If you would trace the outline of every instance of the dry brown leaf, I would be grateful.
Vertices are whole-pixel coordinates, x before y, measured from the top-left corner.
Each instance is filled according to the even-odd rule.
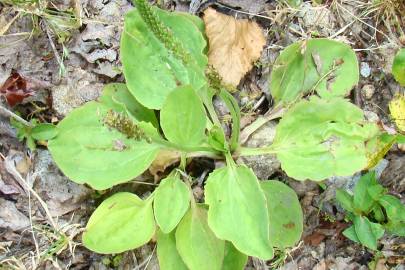
[[[241,20],[237,20],[233,17],[222,14],[209,7],[204,13],[204,20],[206,28],[206,34],[209,40],[210,46],[208,56],[210,65],[214,67],[222,77],[224,83],[237,86],[242,78],[252,67],[252,63],[259,58],[266,41],[261,29],[256,23],[245,19]]]
[[[155,180],[159,180],[160,179],[160,175],[159,174],[165,171],[165,169],[174,164],[180,160],[180,153],[175,151],[163,150],[161,151],[160,151],[158,155],[149,168],[149,172],[154,176]]]

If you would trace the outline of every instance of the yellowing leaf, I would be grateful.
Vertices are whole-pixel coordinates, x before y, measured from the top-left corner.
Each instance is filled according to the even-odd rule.
[[[262,49],[266,42],[261,28],[254,22],[246,20],[237,20],[233,17],[221,14],[209,7],[204,13],[204,20],[206,27],[206,32],[209,42],[209,51],[208,56],[210,65],[214,67],[222,77],[224,83],[237,86],[242,78],[252,67],[252,62],[256,61],[260,56]]]
[[[366,169],[369,169],[377,165],[380,160],[383,159],[387,152],[389,151],[396,140],[396,136],[390,135],[386,133],[383,133],[383,134],[376,136],[368,141],[366,144],[366,152],[368,163]]]
[[[396,125],[400,131],[405,132],[405,96],[400,94],[398,94],[390,101],[389,105],[389,109],[393,120],[395,121]]]

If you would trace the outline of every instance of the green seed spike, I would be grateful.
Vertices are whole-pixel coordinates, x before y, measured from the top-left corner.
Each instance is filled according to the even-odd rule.
[[[211,66],[209,66],[206,70],[206,76],[208,80],[210,86],[218,93],[222,87],[222,79],[218,72]]]
[[[142,140],[146,140],[149,144],[151,142],[151,138],[148,137],[141,128],[128,117],[125,114],[115,112],[111,110],[107,112],[107,113],[103,120],[104,124],[111,128],[115,129],[121,133],[125,135],[130,139],[134,139],[138,141]]]
[[[233,87],[233,86],[226,84],[224,84],[220,75],[217,71],[213,66],[208,66],[206,70],[205,69],[205,74],[208,80],[208,82],[211,88],[215,90],[218,95],[220,91],[223,88],[227,90],[228,92],[232,93],[236,92],[236,88]]]
[[[191,58],[190,54],[184,48],[182,43],[175,37],[173,33],[159,18],[156,13],[147,1],[148,0],[133,0],[143,20],[156,37],[156,38],[160,40],[164,45],[176,58],[181,59],[184,64],[190,63]]]

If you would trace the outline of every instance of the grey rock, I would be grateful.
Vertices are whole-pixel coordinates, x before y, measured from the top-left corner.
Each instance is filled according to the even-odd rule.
[[[103,20],[104,21],[108,22],[115,21],[123,15],[121,12],[120,7],[121,4],[120,1],[111,1],[103,7],[103,8],[100,12],[99,18],[100,16]]]
[[[77,67],[75,67],[68,71],[66,82],[58,86],[56,86],[51,89],[53,98],[53,107],[57,112],[63,116],[67,114],[75,108],[78,107],[88,101],[94,100],[100,96],[102,90],[103,84],[96,82],[98,80],[94,74]]]
[[[0,228],[7,228],[16,231],[21,230],[27,228],[30,224],[28,217],[27,217],[18,210],[13,202],[0,198]]]
[[[404,193],[405,191],[405,155],[399,156],[393,155],[390,159],[390,161],[387,167],[383,171],[380,181],[384,186],[392,188],[394,190],[399,193]]]
[[[88,62],[93,63],[94,63],[98,60],[106,60],[112,62],[117,59],[117,52],[113,49],[98,49],[86,55],[84,55],[84,56]]]
[[[361,62],[360,69],[360,74],[364,77],[366,78],[370,76],[371,74],[371,69],[368,63],[366,62]]]
[[[253,0],[249,1],[241,0],[219,0],[218,2],[225,5],[236,8],[238,8],[243,11],[253,14],[257,14],[265,10],[266,5],[266,1],[260,0]]]
[[[39,195],[47,204],[52,216],[60,216],[70,212],[80,207],[84,200],[89,195],[90,190],[84,186],[76,184],[63,175],[57,167],[50,154],[47,150],[37,150],[37,155],[34,162],[34,171],[38,173],[35,183],[34,188]]]
[[[122,72],[119,66],[117,66],[109,62],[101,62],[98,64],[98,68],[93,70],[96,73],[102,75],[104,75],[111,78],[115,78],[117,75],[122,74]]]
[[[374,85],[370,84],[367,84],[362,87],[362,92],[366,99],[371,99],[373,96],[375,92],[375,88]]]
[[[295,191],[300,198],[306,195],[309,192],[318,189],[318,185],[316,182],[307,180],[308,181],[299,181],[292,179],[288,178],[287,180],[287,184]]]
[[[0,135],[3,136],[16,137],[16,130],[11,126],[10,121],[7,117],[0,115]],[[1,102],[0,104],[1,106]]]
[[[370,122],[374,122],[377,123],[380,119],[378,115],[374,112],[373,111],[363,110],[364,114],[366,120]]]
[[[280,169],[280,162],[277,160],[275,155],[260,155],[256,156],[252,156],[240,157],[237,162],[242,162],[252,169],[256,175],[259,179],[266,180],[277,171]],[[276,123],[273,121],[267,123],[253,134],[247,142],[246,145],[248,147],[262,147],[271,145],[272,142],[275,136],[275,131]]]
[[[335,33],[336,20],[332,12],[325,6],[314,7],[308,2],[302,5],[298,14],[298,16],[302,20],[301,24],[310,30],[317,30],[321,35],[328,36]]]
[[[282,270],[297,270],[298,268],[298,266],[295,260],[293,260],[285,264],[279,268],[277,269]]]
[[[385,74],[391,74],[392,70],[392,64],[395,56],[398,50],[398,49],[397,45],[389,43],[385,43],[387,44],[381,44],[378,48],[377,53],[379,57],[378,57],[381,61],[379,64]]]
[[[81,33],[81,39],[84,41],[94,40],[98,40],[103,44],[111,47],[115,34],[114,26],[110,25],[105,25],[97,23],[91,23],[86,26],[85,30]]]

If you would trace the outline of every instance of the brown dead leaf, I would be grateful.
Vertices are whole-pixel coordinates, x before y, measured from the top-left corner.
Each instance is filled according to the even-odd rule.
[[[237,86],[242,78],[252,67],[252,63],[259,58],[266,41],[261,29],[256,23],[245,19],[241,20],[237,20],[233,17],[222,14],[209,7],[204,13],[204,20],[206,28],[206,34],[209,40],[209,52],[208,54],[209,62],[218,72],[222,78],[224,83]]]
[[[308,236],[304,237],[304,243],[308,244],[312,246],[318,246],[326,237],[325,235],[320,232],[316,231],[315,232]]]
[[[165,169],[172,165],[180,160],[180,153],[175,151],[161,150],[158,155],[149,168],[149,172],[154,176],[155,180],[159,180],[160,176],[159,174],[165,171]]]
[[[13,72],[0,88],[0,96],[4,96],[7,102],[10,106],[15,106],[15,105],[20,103],[26,98],[33,95],[34,94],[33,90],[27,80],[18,73],[17,72]]]

